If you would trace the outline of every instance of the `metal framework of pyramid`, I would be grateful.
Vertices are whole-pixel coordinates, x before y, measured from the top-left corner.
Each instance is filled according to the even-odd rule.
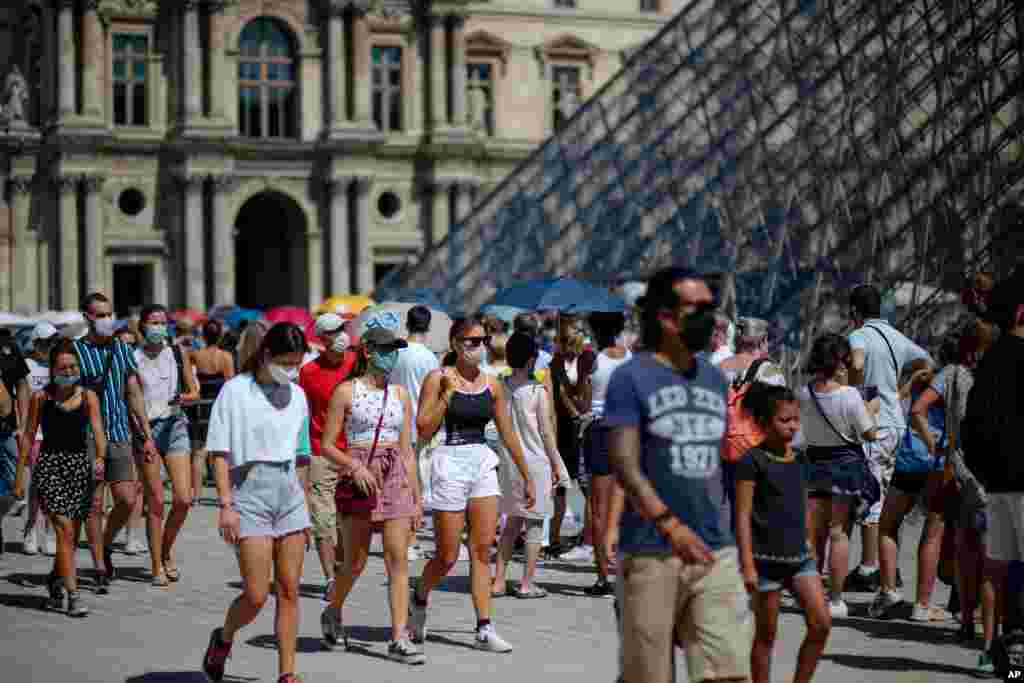
[[[725,295],[739,313],[769,318],[790,347],[820,328],[845,291],[858,282],[871,282],[911,300],[903,323],[923,338],[935,333],[937,304],[981,268],[1003,273],[1020,257],[1024,242],[1018,195],[1022,185],[1024,5],[1017,0],[694,0],[630,58],[623,70],[416,264],[396,272],[382,287],[432,287],[460,310],[476,310],[498,289],[522,278],[563,273],[608,283],[636,278],[671,262],[725,275]]]

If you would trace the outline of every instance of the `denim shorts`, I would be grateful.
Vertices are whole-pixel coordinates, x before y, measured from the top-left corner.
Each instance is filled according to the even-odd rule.
[[[157,448],[161,455],[188,455],[191,451],[191,440],[189,432],[188,421],[183,415],[150,421],[153,439]]]
[[[763,561],[754,560],[758,574],[758,592],[772,592],[779,591],[794,579],[807,576],[817,576],[818,573],[815,560],[810,557],[799,563],[790,563]]]
[[[307,507],[304,489],[297,475],[294,462],[254,462],[231,469],[230,474],[234,505],[240,516],[240,538],[259,537],[279,538],[311,527],[311,521]]]

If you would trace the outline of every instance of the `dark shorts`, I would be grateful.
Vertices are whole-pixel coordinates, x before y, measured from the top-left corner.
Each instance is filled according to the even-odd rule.
[[[135,472],[133,444],[129,441],[123,442],[108,442],[104,463],[104,481],[109,482],[136,481],[137,477]],[[87,441],[87,451],[92,462],[95,458],[95,441],[90,437]]]
[[[890,484],[890,489],[895,489],[904,494],[914,496],[920,493],[925,489],[930,473],[926,472],[902,472],[897,470],[893,474]]]
[[[557,421],[557,443],[560,454],[566,466],[570,479],[578,481],[580,474],[579,439],[577,433],[579,426],[577,422],[569,418],[560,416]]]
[[[586,433],[584,448],[584,458],[585,466],[591,476],[608,476],[612,474],[609,455],[609,448],[611,428],[599,420],[590,426]]]
[[[758,575],[758,592],[771,592],[778,591],[785,587],[792,588],[792,583],[794,579],[807,576],[814,576],[818,575],[816,564],[814,558],[807,558],[800,562],[794,563],[754,560]]]

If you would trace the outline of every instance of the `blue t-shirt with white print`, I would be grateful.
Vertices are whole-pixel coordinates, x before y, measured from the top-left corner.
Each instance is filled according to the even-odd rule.
[[[699,359],[688,373],[680,373],[645,353],[636,355],[613,372],[607,394],[604,420],[610,427],[639,426],[641,437],[641,467],[660,497],[672,512],[713,550],[735,545],[729,522],[729,508],[724,492],[720,450],[726,427],[726,381],[720,370]],[[621,519],[620,548],[625,553],[670,552],[670,546],[653,524],[645,520],[628,504]]]

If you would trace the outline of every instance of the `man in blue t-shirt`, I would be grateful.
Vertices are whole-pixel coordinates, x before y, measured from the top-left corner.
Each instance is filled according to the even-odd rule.
[[[862,284],[851,292],[849,314],[854,330],[849,336],[852,353],[852,365],[849,369],[850,385],[862,385],[873,393],[877,392],[879,403],[877,439],[863,445],[870,471],[879,484],[883,496],[862,513],[862,559],[860,565],[850,574],[846,590],[872,592],[879,587],[878,561],[879,545],[878,525],[887,489],[895,467],[895,456],[899,441],[907,426],[905,417],[898,395],[898,381],[903,368],[918,359],[932,360],[927,352],[881,318],[882,295],[876,287]]]
[[[683,632],[690,680],[744,681],[749,678],[753,623],[748,596],[743,584],[723,486],[720,450],[726,427],[726,381],[720,371],[694,355],[706,348],[715,325],[715,300],[706,282],[692,271],[669,267],[653,276],[642,304],[645,353],[641,353],[615,371],[608,390],[604,419],[612,428],[610,462],[631,501],[621,519],[619,547],[624,556],[621,571],[622,664],[625,682],[634,683],[663,683],[674,678],[674,634]]]

